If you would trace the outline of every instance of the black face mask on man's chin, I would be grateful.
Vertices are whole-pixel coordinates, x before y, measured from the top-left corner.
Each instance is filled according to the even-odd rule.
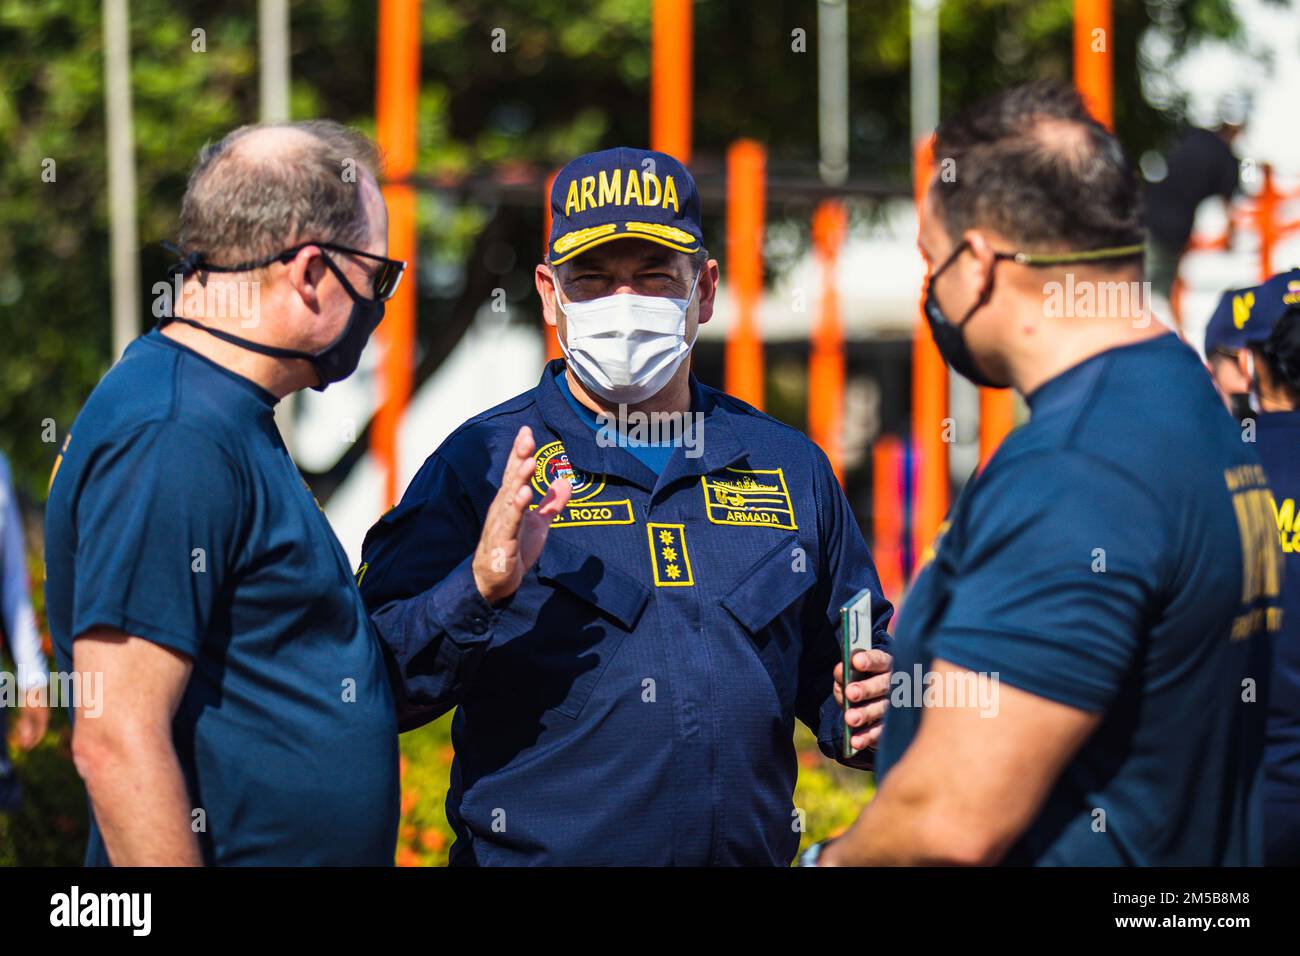
[[[363,297],[355,290],[342,271],[326,254],[321,258],[337,278],[351,299],[352,305],[345,328],[331,343],[315,353],[259,343],[181,316],[167,316],[159,321],[160,328],[171,321],[178,321],[199,329],[233,345],[275,358],[306,360],[315,370],[319,381],[311,388],[322,392],[331,384],[349,377],[356,369],[368,340],[383,319],[386,299],[395,291],[405,264],[371,255],[395,266],[395,274],[384,273],[381,278],[384,284],[376,298]],[[186,276],[196,271],[229,272],[246,271],[278,261],[282,262],[287,252],[264,261],[231,267],[216,266],[203,262],[195,253],[183,258],[168,271]]]

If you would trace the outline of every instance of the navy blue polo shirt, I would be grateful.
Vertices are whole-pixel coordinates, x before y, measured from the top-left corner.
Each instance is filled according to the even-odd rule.
[[[70,670],[73,639],[100,625],[143,638],[191,659],[193,670],[173,723],[174,744],[192,801],[204,860],[217,865],[392,865],[399,803],[394,705],[382,655],[341,546],[281,442],[273,417],[274,396],[156,331],[136,340],[95,389],[73,426],[52,480],[45,527],[47,611],[60,669]],[[87,864],[108,864],[108,857],[93,818]]]
[[[1254,450],[1223,407],[1197,355],[1170,334],[1094,355],[1043,385],[1028,397],[1032,418],[1008,438],[958,502],[932,559],[915,582],[895,637],[895,680],[910,679],[940,658],[1041,697],[1102,716],[1100,725],[1067,765],[1036,816],[1005,859],[1012,864],[1115,865],[1220,865],[1260,863],[1262,850],[1260,798],[1270,628],[1276,630],[1280,563],[1266,483]],[[900,693],[891,698],[878,762],[885,777],[905,754],[923,718],[924,695]]]
[[[1257,448],[1273,492],[1277,530],[1285,564],[1282,632],[1274,637],[1265,764],[1264,798],[1266,861],[1269,865],[1300,865],[1300,411],[1261,414],[1255,415]]]
[[[797,770],[792,736],[796,716],[814,731],[824,754],[838,755],[843,720],[831,694],[840,606],[864,586],[874,589],[876,636],[883,642],[890,614],[861,534],[824,454],[800,432],[692,379],[692,408],[703,416],[698,457],[677,446],[660,475],[618,446],[602,445],[560,392],[558,360],[547,366],[537,387],[464,423],[431,455],[395,508],[370,530],[357,576],[397,676],[404,729],[457,708],[451,727],[455,754],[446,811],[457,838],[450,855],[452,864],[786,865],[800,844],[800,818],[791,803]],[[473,551],[520,426],[530,425],[537,442],[534,505],[558,477],[573,481],[573,499],[553,525],[539,560],[513,597],[491,609],[477,592],[471,569]]]

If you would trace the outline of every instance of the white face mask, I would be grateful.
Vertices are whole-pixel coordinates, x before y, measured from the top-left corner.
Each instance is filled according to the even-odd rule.
[[[689,354],[695,340],[686,341],[687,312],[700,276],[698,272],[686,299],[629,294],[615,294],[588,301],[563,303],[560,299],[558,279],[552,269],[557,305],[567,318],[567,341],[562,337],[559,344],[571,368],[585,387],[608,402],[631,405],[644,401],[663,389]]]

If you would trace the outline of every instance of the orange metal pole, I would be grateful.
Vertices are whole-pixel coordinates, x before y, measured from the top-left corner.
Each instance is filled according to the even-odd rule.
[[[725,356],[725,391],[760,409],[764,407],[764,358],[757,316],[757,310],[762,291],[762,241],[764,230],[765,177],[765,151],[762,145],[752,140],[738,140],[729,147],[727,158],[727,254],[729,282],[735,304],[733,320],[729,328]]]
[[[1260,263],[1260,282],[1266,281],[1273,273],[1272,261],[1274,249],[1279,236],[1279,209],[1282,199],[1276,187],[1271,164],[1265,163],[1262,167],[1263,179],[1262,186],[1255,202],[1256,223],[1259,235]]]
[[[918,310],[918,321],[913,341],[912,371],[913,411],[912,438],[916,459],[917,482],[914,497],[912,522],[913,554],[919,557],[932,542],[947,512],[949,500],[949,473],[948,446],[944,439],[944,420],[948,413],[949,393],[948,370],[934,343],[922,310]],[[917,144],[914,157],[914,189],[919,217],[923,212],[934,164],[931,137]]]
[[[949,393],[948,369],[934,344],[923,311],[919,310],[918,324],[913,343],[913,443],[917,461],[916,468],[917,478],[913,509],[913,554],[919,557],[932,542],[947,512],[949,501],[949,473],[948,446],[944,439],[944,419],[948,416]],[[918,214],[922,214],[934,166],[931,137],[917,145],[914,158],[914,189]]]
[[[551,172],[545,182],[543,197],[544,218],[543,225],[543,246],[542,257],[545,262],[549,254],[550,233],[553,223],[550,196],[558,170]],[[543,334],[546,347],[546,362],[562,357],[563,354],[559,344],[557,328],[550,326],[543,321]]]
[[[420,0],[380,0],[376,111],[377,140],[386,157],[386,180],[382,188],[389,215],[389,256],[407,261],[407,273],[396,295],[387,303],[385,318],[377,333],[383,351],[380,370],[380,403],[372,427],[372,452],[384,472],[384,504],[393,505],[397,499],[398,461],[397,432],[412,390],[416,299],[416,196],[410,180],[415,168],[420,57]]]
[[[654,0],[652,17],[651,112],[650,142],[653,149],[670,154],[683,163],[689,163],[691,155],[692,99],[692,45],[693,41],[692,0]]]
[[[846,213],[840,201],[828,200],[819,204],[813,216],[812,233],[814,247],[821,264],[822,280],[821,310],[813,335],[809,367],[808,415],[810,436],[827,454],[837,479],[843,484],[841,436],[845,374],[844,334],[840,317],[836,268],[846,229]]]
[[[1074,0],[1074,74],[1075,84],[1093,116],[1108,129],[1113,129],[1112,19],[1111,0]]]
[[[902,475],[904,463],[902,442],[895,435],[882,435],[875,442],[872,451],[873,490],[872,501],[872,557],[879,576],[884,594],[893,596],[895,600],[902,594],[904,582],[903,549],[903,521]]]
[[[1006,436],[1014,428],[1015,422],[1014,394],[1008,388],[1004,390],[981,388],[979,394],[979,460],[981,468],[990,459]]]

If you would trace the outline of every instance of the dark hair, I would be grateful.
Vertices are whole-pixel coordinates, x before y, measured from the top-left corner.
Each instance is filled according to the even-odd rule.
[[[1260,352],[1277,382],[1300,397],[1300,305],[1293,305],[1288,307],[1272,329]]]
[[[300,122],[242,126],[203,148],[190,175],[180,214],[178,246],[183,254],[202,252],[206,260],[222,265],[265,259],[304,240],[357,245],[369,230],[359,187],[364,170],[375,176],[379,161],[376,145],[364,135],[332,121],[312,120]],[[244,148],[248,134],[267,129],[284,129],[303,134],[272,154]]]
[[[931,185],[938,214],[949,234],[956,238],[969,228],[990,228],[1022,246],[1021,252],[1063,252],[1135,245],[1144,241],[1139,180],[1116,138],[1091,117],[1076,90],[1059,82],[1042,81],[1003,91],[942,123],[937,130],[934,149],[936,175]]]

